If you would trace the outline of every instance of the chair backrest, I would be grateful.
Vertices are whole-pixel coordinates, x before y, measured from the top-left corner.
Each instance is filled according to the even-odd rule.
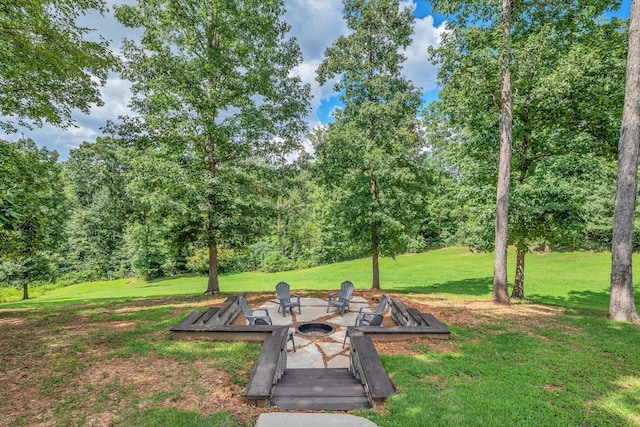
[[[340,300],[349,300],[353,298],[354,284],[350,281],[344,281],[343,283],[342,281],[339,297]]]
[[[239,304],[242,311],[245,316],[252,316],[252,313],[248,307],[246,297],[242,296],[239,296]]]
[[[376,314],[371,320],[369,323],[369,326],[379,326],[382,324],[383,320],[383,316],[380,314]]]
[[[290,299],[290,287],[288,283],[286,282],[279,282],[276,286],[276,290],[277,298],[280,300],[289,301]]]
[[[383,295],[378,306],[374,312],[376,314],[382,314],[386,308],[388,299],[387,295]]]

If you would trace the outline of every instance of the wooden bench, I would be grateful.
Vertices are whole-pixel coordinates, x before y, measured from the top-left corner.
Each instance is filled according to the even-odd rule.
[[[262,325],[232,325],[233,322],[241,312],[238,301],[241,294],[228,297],[221,305],[212,307],[203,312],[197,311],[192,312],[184,319],[171,329],[174,339],[187,340],[232,341],[238,341],[261,342],[275,330],[280,326]]]
[[[363,384],[369,400],[374,407],[384,403],[388,396],[396,392],[381,362],[377,352],[370,337],[354,331],[351,336],[350,355],[350,370],[355,377]]]
[[[264,407],[268,405],[273,385],[281,378],[286,369],[287,342],[289,337],[288,328],[280,326],[276,329],[265,339],[245,391],[244,396],[249,403],[254,404],[259,407]]]

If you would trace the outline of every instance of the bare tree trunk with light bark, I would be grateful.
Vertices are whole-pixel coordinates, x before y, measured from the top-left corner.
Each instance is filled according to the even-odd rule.
[[[615,320],[640,322],[634,301],[632,272],[633,235],[637,187],[638,147],[640,140],[640,0],[633,0],[631,8],[625,98],[619,144],[619,151],[617,175],[617,184],[613,225],[612,251],[611,289],[609,312],[611,318]]]
[[[500,156],[498,178],[496,208],[496,218],[494,260],[494,270],[492,300],[497,303],[510,304],[507,281],[508,216],[510,183],[510,172],[512,137],[512,103],[509,54],[510,54],[510,26],[512,7],[511,0],[502,0],[502,12],[501,25],[503,36],[503,46],[500,54],[501,70],[501,123]]]

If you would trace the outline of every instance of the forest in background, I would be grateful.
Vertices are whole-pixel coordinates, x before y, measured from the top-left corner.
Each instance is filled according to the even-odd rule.
[[[63,163],[39,141],[2,142],[0,174],[0,284],[20,287],[54,281],[69,283],[134,275],[147,279],[185,273],[209,273],[213,246],[219,272],[288,270],[371,256],[373,245],[382,257],[457,244],[484,251],[493,250],[500,119],[496,17],[458,14],[439,46],[428,53],[440,67],[440,100],[423,106],[411,83],[402,78],[400,48],[410,40],[412,18],[394,2],[378,2],[388,8],[366,14],[359,2],[346,2],[345,17],[354,33],[371,37],[342,37],[328,51],[318,73],[320,79],[342,74],[343,109],[337,111],[334,122],[307,134],[313,149],[302,149],[305,131],[301,122],[309,92],[286,73],[299,59],[299,53],[286,35],[286,23],[280,21],[281,10],[264,6],[263,21],[235,22],[244,32],[225,27],[214,37],[203,31],[207,46],[191,42],[185,15],[169,10],[161,17],[153,9],[123,7],[118,14],[122,22],[147,28],[149,37],[126,48],[122,74],[134,83],[134,106],[140,115],[109,124],[110,136],[83,143]],[[510,242],[520,251],[552,248],[610,250],[618,139],[622,113],[628,21],[604,18],[603,12],[619,2],[603,1],[587,7],[571,2],[526,3],[515,14],[512,39],[514,114],[511,205],[509,219]],[[198,66],[203,59],[222,54],[224,42],[238,50],[217,58],[219,69]],[[256,39],[264,40],[262,55],[245,55]],[[243,12],[231,8],[223,21],[229,24]],[[271,109],[255,99],[279,99]],[[162,39],[162,24],[177,29]],[[446,13],[450,1],[435,2]],[[356,51],[367,55],[350,62]],[[244,72],[226,76],[234,67]],[[228,85],[211,89],[221,81]]]

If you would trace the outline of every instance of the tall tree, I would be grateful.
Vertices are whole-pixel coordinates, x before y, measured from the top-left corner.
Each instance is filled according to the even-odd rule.
[[[89,10],[105,12],[104,0],[32,0],[27,1],[4,1],[0,3],[0,115],[5,116],[0,122],[0,128],[7,132],[15,131],[15,124],[29,127],[33,124],[40,126],[45,121],[55,126],[67,127],[73,124],[72,111],[76,109],[87,114],[92,105],[101,105],[99,87],[106,83],[109,70],[117,63],[105,40],[91,41],[85,39],[91,30],[77,25],[76,19]]]
[[[255,167],[259,158],[278,159],[298,146],[305,125],[302,119],[308,108],[309,88],[301,84],[300,79],[292,75],[292,70],[302,59],[295,40],[287,37],[289,26],[280,19],[284,12],[283,0],[250,0],[234,2],[218,0],[142,0],[135,6],[123,6],[116,9],[117,18],[127,26],[145,28],[139,46],[131,41],[125,42],[124,53],[127,60],[125,76],[133,82],[132,108],[142,116],[145,126],[141,133],[153,148],[148,154],[156,158],[162,155],[166,173],[175,173],[174,177],[162,176],[159,180],[179,182],[179,187],[154,189],[189,198],[191,215],[189,225],[193,237],[208,247],[210,264],[207,293],[219,293],[217,254],[221,244],[233,245],[252,233],[256,223],[249,218],[255,205],[247,197],[260,192],[260,183],[255,174],[246,173]]]
[[[409,8],[401,8],[398,0],[344,0],[344,18],[352,32],[337,39],[325,52],[325,57],[317,71],[317,80],[322,84],[334,78],[339,78],[334,90],[341,92],[344,108],[335,114],[335,123],[330,124],[326,131],[317,133],[315,146],[319,169],[341,199],[340,212],[355,239],[370,243],[372,258],[372,288],[380,289],[379,256],[384,253],[392,255],[402,246],[402,238],[415,229],[417,193],[414,186],[419,180],[418,162],[421,144],[416,132],[416,116],[420,101],[420,92],[402,76],[403,50],[410,44],[414,18]]]
[[[513,109],[511,86],[510,58],[511,54],[511,18],[513,6],[513,0],[502,0],[502,9],[500,25],[502,36],[499,63],[500,61],[501,94],[500,98],[501,108],[500,154],[499,159],[496,205],[496,214],[493,285],[492,296],[493,301],[503,304],[510,304],[507,282],[508,219],[511,172],[511,153],[512,143]]]
[[[609,313],[612,319],[620,321],[629,321],[640,322],[640,317],[637,312],[634,299],[632,275],[632,246],[637,188],[638,148],[640,141],[640,0],[633,0],[631,8],[628,44],[628,52],[625,96],[622,122],[620,132],[617,177],[617,184],[613,223],[611,285]]]
[[[510,188],[518,195],[517,212],[509,208],[509,242],[516,245],[516,273],[512,297],[524,298],[524,259],[530,245],[538,239],[564,244],[572,240],[581,220],[576,209],[579,200],[568,193],[571,184],[584,181],[585,171],[557,166],[566,162],[575,162],[581,156],[608,156],[615,123],[616,102],[619,98],[619,81],[624,29],[620,22],[601,19],[601,13],[616,2],[602,1],[587,5],[577,2],[569,8],[564,1],[512,1],[510,25],[509,71],[513,88],[511,169]],[[503,110],[501,83],[496,77],[504,63],[504,57],[496,54],[505,44],[504,24],[498,22],[498,6],[476,1],[443,1],[435,3],[451,14],[460,6],[461,13],[453,20],[441,46],[431,52],[441,65],[440,77],[443,82],[441,114],[454,129],[455,138],[463,142],[459,148],[468,178],[476,184],[476,193],[499,174],[496,159],[501,151],[498,144],[497,129],[508,116]],[[501,268],[502,274],[494,276],[494,286],[498,277],[506,278],[506,272]],[[507,287],[500,285],[504,297]]]
[[[65,190],[70,202],[70,217],[67,223],[67,238],[64,250],[66,268],[76,273],[81,280],[96,280],[117,276],[120,264],[124,257],[123,244],[124,232],[133,204],[125,192],[129,180],[130,166],[126,151],[114,138],[97,138],[96,142],[84,142],[78,147],[70,151],[69,158],[64,164]]]
[[[0,229],[0,283],[12,285],[23,289],[23,299],[28,299],[28,287],[30,283],[50,280],[53,274],[48,257],[62,242],[64,220],[66,213],[66,206],[63,190],[60,165],[57,163],[58,153],[44,148],[39,149],[32,140],[20,140],[16,142],[0,141],[0,180],[13,198],[12,209],[14,209]]]

